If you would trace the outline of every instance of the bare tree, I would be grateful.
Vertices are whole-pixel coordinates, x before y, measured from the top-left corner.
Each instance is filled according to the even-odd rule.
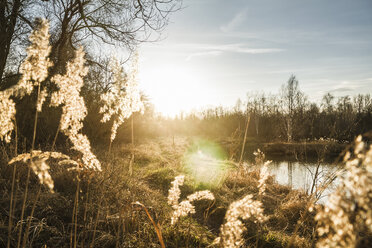
[[[0,81],[2,78],[7,61],[12,43],[21,38],[18,34],[21,26],[26,25],[32,28],[34,20],[38,17],[46,18],[51,22],[52,41],[52,49],[51,56],[55,63],[54,70],[56,71],[72,56],[72,52],[77,44],[81,44],[90,45],[92,51],[99,50],[94,44],[99,44],[116,45],[131,49],[141,42],[148,40],[153,31],[160,32],[167,25],[169,14],[180,8],[181,0],[69,0],[49,0],[44,1],[30,0],[0,0],[0,34],[1,38],[0,45]]]
[[[299,90],[298,81],[294,75],[292,75],[289,79],[286,84],[282,85],[281,92],[281,93],[283,108],[285,115],[285,120],[287,137],[287,141],[291,143],[293,136],[293,124],[294,114],[296,109],[299,104],[300,100],[303,96],[303,93]]]
[[[326,113],[331,113],[333,110],[333,104],[334,96],[330,93],[328,93],[323,96],[321,105],[324,111],[328,112]]]

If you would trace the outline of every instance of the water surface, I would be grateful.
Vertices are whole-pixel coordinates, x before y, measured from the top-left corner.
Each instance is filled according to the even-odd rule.
[[[327,180],[341,170],[341,166],[336,164],[326,163],[309,162],[289,161],[275,161],[268,165],[269,173],[274,176],[276,181],[280,184],[290,186],[295,189],[303,189],[306,193],[316,192],[320,192],[321,188]],[[320,202],[326,202],[328,195],[334,190],[338,183],[340,179],[335,179],[333,183],[326,188],[320,198]],[[313,178],[317,175],[315,179]]]

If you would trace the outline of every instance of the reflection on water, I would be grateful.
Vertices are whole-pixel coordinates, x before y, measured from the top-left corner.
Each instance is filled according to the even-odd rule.
[[[268,167],[270,174],[273,175],[278,183],[284,185],[288,185],[295,189],[302,189],[309,193],[314,192],[319,189],[330,176],[335,175],[336,171],[340,171],[340,166],[323,163],[319,165],[319,168],[317,163],[296,162],[288,161],[273,161]],[[336,179],[331,185],[327,187],[321,197],[320,201],[325,202],[328,194],[333,191],[339,180]],[[314,184],[314,177],[317,173],[316,179]]]

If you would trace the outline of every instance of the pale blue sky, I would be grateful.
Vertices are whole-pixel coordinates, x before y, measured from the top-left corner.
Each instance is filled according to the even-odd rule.
[[[173,114],[181,110],[187,111],[207,105],[217,105],[232,106],[238,98],[244,100],[247,92],[266,92],[277,93],[281,85],[287,81],[291,74],[296,74],[301,88],[312,100],[320,99],[325,93],[330,92],[336,95],[354,95],[360,93],[372,93],[372,0],[229,0],[184,0],[184,9],[171,16],[171,23],[164,32],[162,41],[142,45],[140,50],[141,60],[141,86],[150,97],[158,111]]]

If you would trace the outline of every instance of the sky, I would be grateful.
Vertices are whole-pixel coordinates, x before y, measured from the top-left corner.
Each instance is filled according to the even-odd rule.
[[[157,111],[172,117],[181,111],[187,112],[204,108],[208,106],[233,106],[238,98],[244,101],[248,92],[255,93],[278,93],[281,85],[285,84],[292,74],[297,77],[300,87],[312,101],[319,101],[325,93],[330,92],[336,96],[353,95],[360,93],[372,93],[372,0],[314,0],[308,1],[293,0],[183,0],[183,9],[170,16],[170,23],[162,34],[160,41],[142,44],[140,48],[140,87],[149,96]]]

